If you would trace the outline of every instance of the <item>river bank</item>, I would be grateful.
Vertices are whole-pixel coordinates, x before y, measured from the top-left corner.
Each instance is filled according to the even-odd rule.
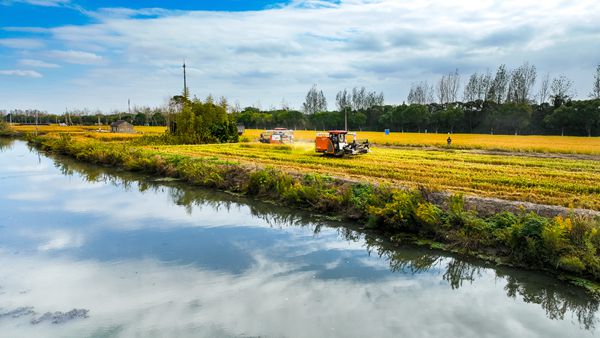
[[[533,213],[520,213],[502,212],[489,217],[483,217],[476,212],[465,208],[465,199],[459,195],[451,195],[442,204],[431,199],[431,192],[424,190],[400,190],[387,186],[337,180],[331,177],[317,174],[291,174],[272,168],[250,167],[231,162],[202,160],[180,155],[166,154],[121,143],[112,144],[98,141],[75,141],[67,135],[59,137],[31,137],[30,142],[38,148],[55,153],[67,155],[86,162],[122,168],[126,170],[143,172],[163,177],[177,178],[196,185],[238,193],[294,207],[306,209],[332,217],[357,222],[396,241],[418,238],[420,243],[471,256],[476,256],[502,264],[509,264],[598,281],[600,277],[600,264],[597,253],[600,243],[598,220],[575,215],[563,217],[546,218]],[[593,284],[578,279],[579,284],[585,284],[593,289]]]

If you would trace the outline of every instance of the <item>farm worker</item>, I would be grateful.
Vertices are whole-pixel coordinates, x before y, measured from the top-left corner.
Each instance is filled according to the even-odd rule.
[[[447,139],[447,145],[450,146],[452,141],[450,135]]]

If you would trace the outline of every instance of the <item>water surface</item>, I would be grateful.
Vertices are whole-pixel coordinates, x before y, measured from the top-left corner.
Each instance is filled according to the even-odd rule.
[[[67,159],[50,158],[28,148],[25,143],[0,140],[0,337],[421,337],[597,337],[598,303],[580,289],[539,273],[497,267],[413,246],[393,246],[372,234],[364,234],[349,224],[325,222],[310,214],[178,183],[79,163]]]

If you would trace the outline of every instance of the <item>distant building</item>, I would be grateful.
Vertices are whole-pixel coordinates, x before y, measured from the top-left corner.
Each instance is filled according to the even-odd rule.
[[[134,131],[133,129],[133,125],[123,120],[119,120],[117,121],[112,123],[111,126],[111,132],[116,133],[133,133]]]

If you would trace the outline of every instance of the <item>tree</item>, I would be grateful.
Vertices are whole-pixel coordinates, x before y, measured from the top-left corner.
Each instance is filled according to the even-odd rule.
[[[358,88],[354,87],[352,91],[351,101],[352,103],[352,109],[355,111],[366,110],[375,106],[382,106],[384,102],[384,97],[383,93],[369,92],[366,91],[365,87]]]
[[[587,136],[590,137],[592,136],[592,128],[600,122],[600,99],[594,100],[573,102],[570,111],[571,118],[574,125],[578,126],[582,126]]]
[[[492,80],[491,76],[492,77],[491,73],[488,68],[485,74],[480,74],[479,77],[477,88],[477,100],[484,101],[488,99],[487,94],[491,85]]]
[[[544,118],[544,123],[550,126],[561,130],[561,136],[564,136],[564,131],[567,126],[571,123],[572,119],[572,110],[570,106],[563,105],[554,110],[552,113]]]
[[[594,76],[594,80],[592,90],[589,95],[592,99],[599,100],[600,98],[600,64],[598,64],[596,68],[596,73]]]
[[[146,125],[146,115],[143,113],[140,112],[136,114],[133,119],[133,124],[136,125],[141,126]]]
[[[506,125],[513,131],[515,135],[518,135],[521,130],[528,127],[531,120],[532,110],[531,106],[526,103],[508,102],[502,106],[504,121],[506,121]]]
[[[551,74],[547,73],[546,74],[542,80],[539,91],[538,96],[540,105],[541,104],[546,103],[549,96],[549,89],[550,83],[549,78],[550,80],[550,75]]]
[[[408,122],[414,124],[417,128],[419,133],[426,126],[429,121],[429,111],[427,106],[421,105],[411,105],[406,107],[404,111],[404,115],[407,121]]]
[[[238,138],[237,127],[232,115],[227,114],[226,109],[214,103],[210,95],[205,102],[195,99],[191,101],[184,97],[181,111],[175,115],[174,126],[170,132],[175,138],[175,142],[188,144],[203,143],[237,142]]]
[[[571,98],[573,94],[572,87],[572,81],[565,76],[566,75],[561,75],[560,77],[553,79],[551,87],[551,93],[550,97],[555,108],[557,108],[561,106],[565,103]]]
[[[322,91],[321,90],[317,90],[317,86],[314,84],[308,92],[306,96],[305,102],[303,104],[303,109],[305,113],[311,115],[317,112],[322,112],[327,110],[327,101]]]
[[[507,90],[507,86],[509,81],[509,74],[507,73],[506,66],[503,64],[498,67],[495,77],[491,82],[488,91],[488,98],[492,101],[499,104],[503,103],[505,99]]]
[[[463,94],[463,101],[467,102],[471,102],[477,100],[477,96],[478,92],[477,91],[479,83],[479,77],[478,73],[473,73],[469,78],[468,82],[465,86]]]
[[[433,86],[429,85],[426,80],[420,82],[412,84],[406,101],[410,104],[416,104],[425,105],[433,102]]]
[[[453,105],[442,111],[441,116],[442,120],[448,127],[450,133],[453,133],[455,127],[458,123],[464,119],[464,110],[461,106],[457,105]]]
[[[456,102],[458,97],[458,92],[460,85],[460,76],[457,69],[455,72],[444,75],[442,77],[438,82],[436,89],[437,94],[440,104],[446,104],[452,102]]]
[[[532,88],[535,83],[537,73],[536,69],[534,65],[530,65],[527,61],[526,63],[514,70],[513,71],[510,79],[507,97],[507,101],[511,102],[520,103],[526,103],[530,101],[530,93]]]

